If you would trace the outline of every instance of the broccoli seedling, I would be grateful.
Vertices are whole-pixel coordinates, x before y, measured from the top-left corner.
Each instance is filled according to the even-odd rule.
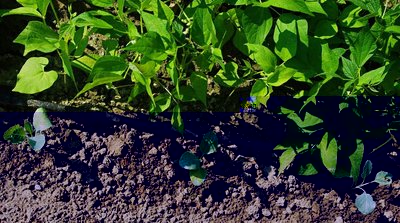
[[[201,167],[201,163],[200,159],[205,155],[211,154],[216,152],[218,144],[218,139],[216,135],[212,130],[204,135],[200,145],[200,150],[202,154],[200,158],[191,152],[188,151],[182,154],[179,161],[179,165],[183,168],[189,171],[190,178],[192,182],[195,186],[200,186],[204,182],[207,175],[207,170]]]
[[[44,108],[38,108],[35,112],[33,116],[33,125],[28,120],[24,120],[24,127],[18,124],[11,127],[6,131],[3,135],[4,140],[10,141],[14,144],[22,143],[23,141],[27,140],[30,146],[38,153],[43,147],[45,143],[45,135],[41,132],[51,127],[52,125],[48,117]]]
[[[374,180],[366,183],[364,183],[366,177],[371,173],[372,169],[372,162],[369,160],[367,160],[364,165],[363,170],[361,176],[363,180],[361,184],[355,187],[356,188],[361,190],[364,192],[360,195],[357,195],[357,197],[355,201],[355,204],[357,208],[361,213],[365,215],[369,214],[374,210],[376,206],[376,202],[375,202],[370,194],[366,193],[366,192],[362,187],[371,183],[377,183],[381,186],[386,185],[390,185],[392,182],[392,176],[391,174],[384,171],[381,171],[377,173]]]

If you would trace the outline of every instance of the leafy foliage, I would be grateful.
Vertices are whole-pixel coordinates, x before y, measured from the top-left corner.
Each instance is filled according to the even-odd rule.
[[[201,167],[201,163],[200,159],[205,155],[211,154],[217,151],[218,139],[216,135],[212,130],[203,136],[200,146],[200,150],[202,154],[200,158],[191,152],[188,151],[182,154],[179,161],[179,165],[183,168],[189,171],[190,178],[192,182],[195,186],[200,186],[205,180],[207,175],[207,171]]]
[[[41,150],[45,144],[45,135],[41,132],[51,127],[52,125],[46,113],[45,109],[39,107],[35,112],[33,116],[33,125],[27,120],[24,121],[24,125],[23,127],[19,125],[15,125],[9,128],[3,135],[4,140],[8,140],[15,144],[21,143],[26,140],[27,140],[29,144],[37,152]]]

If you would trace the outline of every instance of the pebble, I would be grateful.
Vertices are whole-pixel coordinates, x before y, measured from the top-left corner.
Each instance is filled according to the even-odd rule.
[[[285,201],[284,197],[279,197],[277,201],[276,200],[276,205],[280,207],[284,207],[285,205]]]
[[[34,187],[34,189],[40,191],[42,189],[40,185],[36,184]]]
[[[262,208],[262,214],[266,217],[268,217],[272,215],[271,211],[268,209],[264,208],[263,210]]]
[[[334,223],[343,223],[344,222],[342,217],[340,216],[336,217],[336,218]]]
[[[391,211],[386,211],[385,210],[384,215],[389,221],[392,221],[393,217],[393,212]]]

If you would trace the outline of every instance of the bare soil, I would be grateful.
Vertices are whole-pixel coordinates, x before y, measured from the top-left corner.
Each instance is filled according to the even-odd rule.
[[[364,216],[354,206],[354,193],[347,181],[337,181],[319,176],[319,179],[300,179],[292,175],[277,175],[277,158],[271,150],[284,133],[284,124],[276,117],[260,113],[253,114],[203,113],[184,114],[186,126],[193,134],[181,135],[171,129],[170,123],[137,114],[127,117],[106,113],[49,113],[54,126],[47,132],[47,145],[37,154],[27,144],[15,145],[0,141],[0,222],[338,222],[400,222],[400,182],[397,177],[391,186],[372,188],[372,195],[377,202],[377,208],[372,214]],[[218,153],[203,158],[203,166],[207,169],[209,174],[204,184],[196,188],[190,181],[188,172],[179,167],[178,161],[181,154],[189,150],[195,152],[199,146],[202,135],[210,129],[216,131],[219,139]],[[32,113],[0,113],[0,132],[4,132],[8,127],[31,117]]]

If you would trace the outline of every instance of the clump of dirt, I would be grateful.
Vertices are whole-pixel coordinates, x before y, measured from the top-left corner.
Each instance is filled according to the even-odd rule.
[[[272,146],[275,135],[268,129],[259,130],[254,124],[280,126],[269,117],[260,115],[246,118],[254,123],[247,125],[239,114],[234,120],[245,128],[235,128],[230,116],[219,114],[212,117],[204,115],[197,120],[184,120],[191,126],[199,126],[194,130],[198,137],[189,134],[184,136],[170,130],[170,122],[152,122],[142,118],[106,117],[104,113],[51,113],[50,117],[54,125],[47,133],[47,142],[45,147],[37,154],[25,143],[21,145],[12,145],[6,142],[0,142],[0,222],[179,222],[370,222],[399,222],[400,181],[396,180],[392,185],[378,188],[371,195],[377,199],[377,208],[372,214],[365,216],[358,212],[353,203],[354,197],[349,194],[339,194],[330,188],[320,188],[314,183],[306,183],[291,175],[285,176],[277,174],[276,159],[268,148]],[[203,159],[203,164],[209,173],[204,184],[199,187],[193,186],[189,179],[188,172],[179,167],[178,160],[183,151],[193,151],[199,146],[202,134],[212,128],[220,139],[217,153]],[[1,116],[0,132],[30,115],[23,113]],[[264,133],[271,132],[270,136],[251,134],[258,131]],[[266,159],[257,160],[261,153]]]

